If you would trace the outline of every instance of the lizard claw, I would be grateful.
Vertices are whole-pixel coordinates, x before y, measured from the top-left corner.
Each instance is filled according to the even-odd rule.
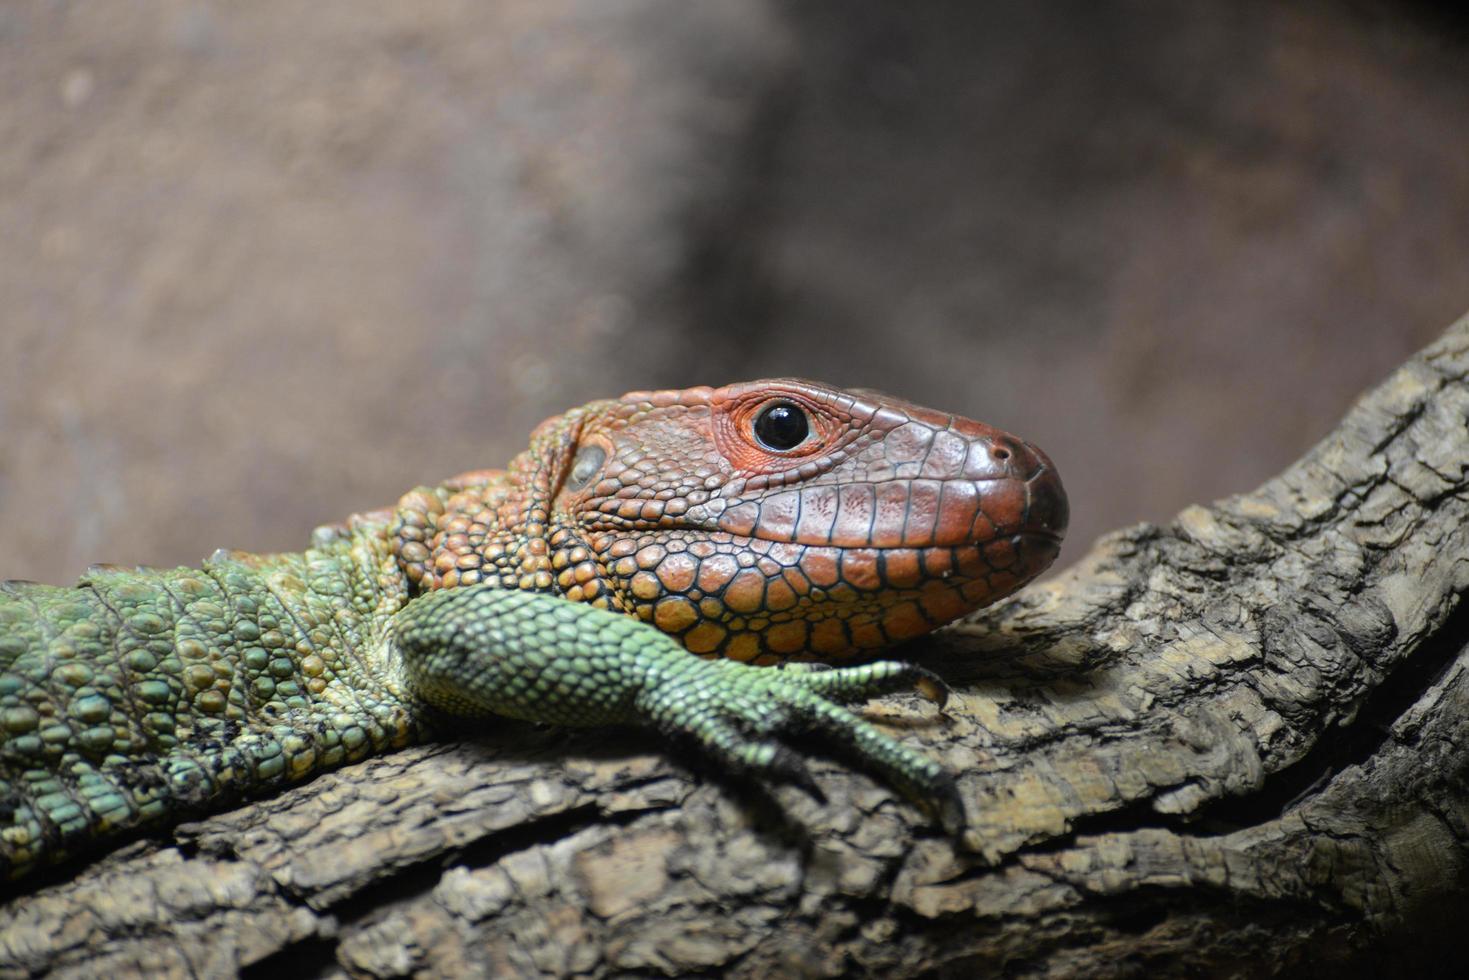
[[[927,807],[932,813],[942,828],[948,835],[957,839],[961,837],[967,827],[968,822],[962,798],[958,790],[957,781],[946,770],[933,784],[932,794],[927,801]]]
[[[947,705],[951,692],[949,686],[936,674],[923,668],[914,667],[916,675],[914,682],[915,689],[928,700],[934,703],[941,711]]]
[[[827,798],[811,773],[805,761],[796,753],[784,747],[780,747],[769,768],[771,774],[803,790],[818,802],[825,803]]]

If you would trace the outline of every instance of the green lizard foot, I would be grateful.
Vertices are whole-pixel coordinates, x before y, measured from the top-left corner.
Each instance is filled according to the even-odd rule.
[[[398,615],[393,636],[409,692],[447,714],[465,716],[492,714],[566,725],[651,724],[665,732],[689,737],[730,770],[816,787],[800,756],[780,740],[813,734],[934,813],[949,832],[961,831],[965,818],[953,779],[939,763],[908,747],[835,702],[862,699],[903,686],[913,686],[941,705],[948,691],[935,674],[914,665],[888,661],[832,670],[755,667],[727,660],[706,661],[689,654],[675,640],[637,619],[551,596],[485,586],[436,591],[414,600]]]
[[[639,700],[661,730],[691,737],[704,751],[734,771],[792,782],[822,798],[802,759],[781,740],[815,734],[858,767],[874,774],[935,815],[946,830],[957,835],[964,828],[964,813],[954,780],[940,764],[895,739],[834,701],[857,701],[903,687],[915,687],[942,706],[949,690],[935,674],[915,665],[896,661],[881,661],[850,668],[777,670],[725,661],[688,660],[694,666],[678,682],[652,685]]]

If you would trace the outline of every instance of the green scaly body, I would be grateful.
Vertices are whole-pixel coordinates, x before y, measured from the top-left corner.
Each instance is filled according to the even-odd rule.
[[[454,719],[500,715],[564,725],[647,724],[694,741],[728,768],[811,784],[798,755],[780,744],[779,736],[821,732],[910,797],[931,803],[951,825],[962,817],[953,782],[940,767],[837,705],[912,683],[942,701],[942,683],[920,667],[886,660],[828,671],[795,662],[775,672],[742,663],[830,656],[916,634],[1012,590],[1050,563],[1065,520],[1064,499],[1048,461],[1009,436],[898,402],[800,383],[783,381],[681,392],[641,393],[591,405],[544,424],[508,472],[483,471],[407,495],[397,508],[320,530],[305,552],[262,556],[220,551],[194,570],[94,568],[72,589],[9,581],[0,586],[0,875],[15,877],[137,830],[226,806],[453,726]],[[882,484],[921,484],[885,468],[911,454],[913,424],[971,440],[953,447],[948,468],[971,466],[972,445],[999,446],[1000,476],[955,471],[967,492],[961,510],[918,488],[895,533],[880,520]],[[766,404],[807,406],[807,435],[792,449],[749,436],[732,447],[725,422]],[[804,544],[788,511],[793,485],[810,515],[827,506],[824,529]],[[865,510],[837,495],[872,485]],[[909,569],[928,563],[938,570],[917,581]],[[858,545],[897,534],[886,550]],[[772,468],[789,464],[797,475],[771,479]]]
[[[197,569],[162,570],[95,567],[74,589],[10,582],[0,588],[0,866],[13,875],[138,826],[173,821],[411,741],[422,728],[389,659],[388,626],[409,595],[380,527],[359,529],[299,554],[260,556],[219,552]]]

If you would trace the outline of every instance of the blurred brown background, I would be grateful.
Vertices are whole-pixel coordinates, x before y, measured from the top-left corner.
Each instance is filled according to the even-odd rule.
[[[390,502],[411,485],[508,459],[537,420],[571,405],[631,389],[793,374],[877,387],[1010,428],[1049,449],[1073,493],[1074,529],[1063,563],[1103,530],[1250,487],[1288,463],[1332,425],[1354,397],[1469,307],[1469,31],[1425,4],[1224,2],[880,3],[647,0],[558,2],[77,3],[11,0],[0,20],[0,575],[67,582],[92,561],[191,563],[221,545],[267,550],[302,547],[312,525]]]

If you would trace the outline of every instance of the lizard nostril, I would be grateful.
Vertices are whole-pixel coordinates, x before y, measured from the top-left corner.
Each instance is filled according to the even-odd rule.
[[[1031,478],[1041,465],[1032,446],[1017,438],[1008,436],[1003,436],[992,441],[989,448],[989,455],[995,466],[1002,471],[1003,475],[1023,480]]]
[[[990,448],[991,458],[997,463],[1012,468],[1023,465],[1026,458],[1026,451],[1024,445],[1013,438],[1003,435],[991,441]]]

